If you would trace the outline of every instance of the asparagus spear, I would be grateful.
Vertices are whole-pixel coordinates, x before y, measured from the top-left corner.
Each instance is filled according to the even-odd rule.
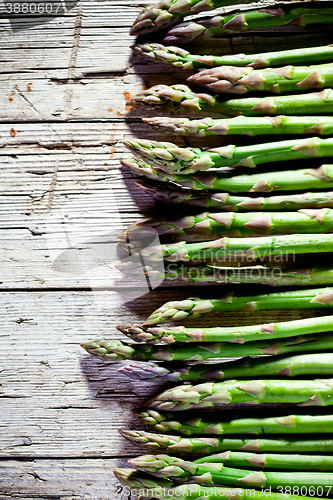
[[[165,479],[160,478],[158,479],[150,474],[145,473],[140,471],[136,471],[132,469],[119,468],[115,468],[113,471],[117,479],[124,485],[133,488],[147,488],[151,489],[160,488],[169,488],[174,486],[171,480]]]
[[[243,167],[254,168],[258,165],[264,163],[285,161],[318,157],[333,156],[333,138],[323,139],[316,137],[312,137],[307,139],[289,140],[258,144],[247,146],[240,146],[230,145],[208,150],[203,150],[199,148],[181,148],[172,143],[143,140],[138,140],[125,141],[124,143],[135,156],[153,166],[158,167],[167,172],[176,172],[184,174],[207,170],[212,168],[217,169],[224,167]]]
[[[333,21],[333,9],[329,6],[317,7],[292,6],[281,5],[255,10],[240,11],[225,15],[216,15],[213,17],[206,17],[191,21],[179,24],[169,31],[163,41],[168,44],[181,44],[194,41],[205,40],[223,34],[227,34],[239,31],[249,31],[253,29],[287,25],[290,23],[294,25],[303,26],[314,23],[329,23]]]
[[[247,358],[235,361],[212,364],[202,364],[170,366],[149,362],[136,362],[120,367],[117,371],[128,376],[129,378],[142,380],[147,379],[165,380],[171,382],[190,381],[213,380],[224,380],[241,377],[244,378],[260,376],[280,376],[292,377],[302,375],[333,375],[333,353],[321,353],[319,354],[296,355],[292,356],[288,355],[276,356],[269,360]],[[152,410],[148,410],[144,412],[134,413],[138,418],[142,417],[142,422],[150,425],[159,425],[160,418],[153,420],[158,413]],[[162,428],[155,426],[155,429],[160,431]],[[156,415],[152,416],[151,412]]]
[[[319,317],[288,321],[276,323],[271,323],[256,325],[229,327],[187,328],[183,326],[168,327],[162,326],[148,327],[150,326],[123,325],[117,326],[117,329],[134,340],[157,344],[162,342],[170,344],[177,342],[229,342],[241,344],[246,342],[259,340],[289,338],[300,335],[314,334],[324,332],[333,331],[333,316]],[[332,295],[330,295],[328,300],[332,301]]]
[[[177,243],[160,245],[159,248],[152,247],[145,249],[146,259],[152,261],[160,260],[160,254],[166,261],[177,262],[223,262],[229,259],[231,261],[235,258],[245,263],[260,259],[277,255],[291,255],[333,252],[333,234],[293,234],[291,235],[284,235],[260,237],[234,238],[225,237],[215,240],[202,242],[188,243],[184,240]],[[137,248],[133,249],[133,244],[125,241],[118,242],[119,254],[125,257],[134,254]]]
[[[161,236],[178,234],[187,234],[206,235],[220,234],[233,236],[285,234],[294,233],[324,233],[333,231],[333,210],[328,208],[317,210],[300,210],[297,212],[289,212],[273,213],[267,212],[237,213],[233,212],[229,213],[217,213],[205,212],[193,215],[187,215],[180,218],[168,218],[164,220],[148,218],[133,224],[118,236],[125,239],[129,234],[133,238],[142,234],[142,228],[146,227],[153,228]]]
[[[240,309],[248,311],[261,310],[294,309],[300,309],[332,307],[333,303],[333,288],[324,288],[320,289],[316,289],[298,290],[260,295],[246,296],[235,296],[233,292],[227,293],[224,297],[217,299],[202,299],[195,297],[190,297],[183,300],[167,302],[156,310],[145,320],[144,325],[152,325],[174,321],[183,320],[187,318],[195,319],[206,313],[211,313],[230,311]]]
[[[329,266],[303,267],[289,267],[283,269],[276,266],[279,262],[274,261],[275,267],[266,267],[262,265],[256,265],[240,267],[233,267],[224,265],[208,264],[203,264],[187,266],[175,263],[167,263],[164,272],[157,276],[168,281],[173,281],[178,280],[190,283],[217,283],[221,284],[232,283],[240,283],[263,284],[271,286],[309,286],[333,284],[333,269]],[[127,263],[117,267],[124,275],[129,274],[133,277],[137,272],[141,278],[143,274],[141,266],[139,269],[131,267],[127,270]],[[147,272],[153,272],[155,267],[150,267],[146,264]]]
[[[315,450],[319,453],[332,453],[333,449],[333,440],[325,437],[299,439],[299,437],[291,436],[286,439],[279,438],[277,439],[239,437],[235,438],[231,437],[184,437],[173,435],[152,433],[144,431],[138,431],[120,430],[121,435],[131,441],[143,445],[148,448],[154,448],[154,450],[163,449],[167,452],[176,453],[208,454],[220,451],[245,451],[256,452],[311,453]]]
[[[181,48],[173,46],[165,46],[159,43],[147,43],[134,47],[138,52],[157,62],[166,63],[170,63],[177,67],[181,67],[185,69],[207,68],[224,65],[260,68],[279,66],[289,64],[306,64],[310,62],[333,61],[333,48],[332,44],[323,46],[294,49],[253,54],[243,54],[245,53],[218,56],[210,55],[194,55],[187,51]]]
[[[188,500],[189,498],[193,500],[243,500],[245,496],[249,496],[255,500],[261,500],[266,493],[262,491],[256,491],[255,489],[233,488],[232,489],[219,486],[213,488],[204,486],[197,484],[175,485],[166,488],[162,486],[161,479],[132,469],[124,469],[116,468],[114,472],[118,480],[124,485],[131,488],[140,488],[140,495],[143,487],[149,498],[157,498],[161,500]],[[273,500],[311,500],[309,499],[319,500],[319,497],[301,497],[289,494],[285,495],[269,491],[269,497]],[[147,483],[149,477],[149,485],[155,483],[155,488],[150,487],[147,493]],[[142,476],[142,481],[139,480]],[[145,498],[140,496],[140,499]]]
[[[182,385],[164,391],[147,402],[147,407],[177,411],[207,408],[213,408],[217,405],[226,405],[234,403],[248,403],[258,405],[268,403],[290,403],[302,406],[327,406],[333,404],[333,379],[311,380],[270,380],[256,379],[251,381],[233,380],[222,382],[207,382],[196,385]]]
[[[241,483],[258,489],[266,487],[279,491],[286,487],[319,488],[325,486],[328,492],[333,485],[333,474],[318,472],[262,472],[226,467],[221,463],[203,463],[199,464],[163,454],[164,455],[150,455],[142,456],[129,460],[129,464],[136,467],[140,470],[149,472],[156,476],[164,479],[169,478],[177,482],[186,482],[191,481],[199,484],[210,485],[220,484],[236,486]]]
[[[320,455],[302,455],[268,454],[257,454],[245,452],[240,452],[226,451],[226,452],[199,458],[193,461],[197,464],[211,463],[222,463],[234,467],[251,467],[263,469],[267,468],[274,469],[285,469],[309,471],[333,471],[333,457]]]
[[[259,341],[235,345],[231,343],[205,343],[193,345],[191,344],[177,344],[170,346],[163,346],[144,344],[128,344],[113,341],[103,340],[80,344],[88,353],[104,361],[117,361],[127,359],[135,360],[174,361],[203,361],[209,359],[227,357],[257,356],[276,355],[280,354],[325,351],[333,349],[333,334],[319,334],[321,335],[301,336],[274,342],[264,341]]]
[[[147,9],[142,11],[138,16],[131,27],[130,34],[133,35],[142,35],[149,34],[162,29],[165,29],[181,21],[186,16],[193,14],[216,9],[216,8],[226,6],[234,3],[233,0],[161,0]],[[244,0],[243,3],[250,3],[252,0]]]
[[[250,136],[263,135],[298,134],[329,135],[333,133],[333,117],[323,116],[309,116],[295,117],[279,115],[281,116],[250,117],[240,116],[223,120],[219,119],[213,119],[209,117],[192,120],[188,118],[171,118],[163,117],[141,118],[147,125],[159,132],[177,135],[191,135],[199,137],[214,135],[230,135],[241,134]]]
[[[333,415],[322,415],[318,416],[306,415],[289,415],[280,417],[258,418],[234,418],[228,421],[223,421],[219,416],[214,414],[214,418],[206,419],[199,417],[178,419],[172,414],[166,414],[158,412],[154,410],[133,411],[135,417],[139,419],[144,425],[149,425],[156,432],[168,432],[173,431],[187,436],[198,435],[219,435],[228,434],[228,435],[248,433],[255,434],[292,434],[331,433],[333,429]]]
[[[226,192],[197,192],[162,183],[154,184],[143,180],[135,184],[158,200],[166,201],[179,204],[187,204],[200,207],[217,209],[237,212],[253,210],[263,210],[267,211],[278,210],[297,210],[303,208],[311,208],[315,209],[329,207],[333,207],[333,192],[317,192],[319,193],[308,192],[301,194],[285,194],[280,196],[258,197],[241,197],[233,196]],[[295,170],[294,175],[298,175]]]
[[[219,113],[228,116],[234,116],[241,115],[248,116],[277,115],[298,115],[328,114],[333,112],[333,89],[325,89],[319,92],[290,95],[263,97],[256,97],[236,98],[227,100],[219,94],[194,93],[187,85],[177,85],[169,86],[160,84],[143,91],[130,99],[127,103],[131,105],[144,104],[154,106],[172,105],[174,109],[182,109],[194,111],[203,111]]]
[[[200,85],[219,93],[223,93],[244,94],[250,91],[266,91],[278,94],[284,92],[323,88],[331,86],[333,82],[332,67],[332,63],[327,64],[306,66],[285,66],[273,69],[269,68],[258,70],[252,68],[246,67],[237,68],[232,66],[224,66],[203,70],[188,77],[187,81],[196,85]]]
[[[146,163],[134,159],[130,161],[122,161],[122,163],[139,175],[169,183],[170,181],[180,186],[197,190],[218,190],[232,192],[267,192],[283,190],[284,191],[314,189],[323,189],[333,187],[333,165],[327,165],[325,164],[318,168],[291,170],[280,172],[268,172],[257,174],[245,175],[245,174],[226,177],[219,171],[198,172],[194,174],[182,174],[162,172],[157,168],[153,168]],[[261,209],[256,201],[249,201],[249,208],[253,210]],[[294,196],[306,197],[307,193],[299,195],[293,195],[287,198],[292,200]],[[227,193],[222,193],[223,197],[227,196]]]

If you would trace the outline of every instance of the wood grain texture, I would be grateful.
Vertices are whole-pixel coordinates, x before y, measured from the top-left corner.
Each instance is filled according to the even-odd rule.
[[[121,141],[134,137],[174,140],[155,133],[141,124],[140,117],[164,112],[142,108],[130,109],[126,104],[127,98],[143,89],[159,83],[185,83],[188,74],[170,66],[153,64],[130,50],[135,40],[128,35],[129,27],[143,6],[142,0],[82,0],[63,16],[46,18],[1,18],[0,85],[2,98],[0,112],[0,307],[2,320],[0,334],[0,499],[124,500],[129,498],[112,475],[112,467],[125,465],[125,458],[143,451],[120,437],[117,428],[139,428],[130,411],[164,385],[135,382],[117,374],[116,369],[121,363],[104,363],[87,355],[78,343],[99,338],[123,338],[115,328],[118,323],[140,322],[164,301],[193,296],[193,286],[181,289],[173,284],[148,294],[142,289],[130,291],[131,281],[118,276],[113,269],[73,274],[69,269],[60,272],[53,262],[68,251],[69,247],[84,243],[92,236],[115,233],[147,214],[158,213],[154,202],[135,185],[136,176],[119,167],[119,161],[126,153]],[[332,43],[330,31],[293,28],[288,31],[273,30],[223,37],[209,46],[189,47],[192,51],[219,53],[253,52]],[[228,313],[205,318],[205,325],[249,323],[313,316],[314,312],[303,311],[280,313]],[[225,292],[224,286],[214,286],[214,295]],[[186,140],[186,144],[199,145],[197,139]],[[205,293],[212,295],[213,287],[206,287]],[[211,137],[204,145],[216,145]],[[184,139],[180,138],[177,144],[184,145]]]

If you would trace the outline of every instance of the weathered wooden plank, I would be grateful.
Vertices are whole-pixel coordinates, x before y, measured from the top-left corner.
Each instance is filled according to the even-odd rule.
[[[106,457],[115,456],[122,457],[139,452],[138,448],[126,442],[118,435],[117,428],[138,428],[137,424],[131,415],[131,409],[135,406],[142,405],[147,398],[161,389],[164,384],[134,382],[117,373],[115,369],[123,363],[104,363],[88,355],[80,348],[79,343],[99,338],[127,339],[114,328],[118,323],[141,322],[164,301],[187,297],[192,291],[166,290],[162,292],[154,292],[130,300],[129,292],[36,292],[26,293],[9,292],[0,294],[2,325],[0,337],[1,411],[0,440],[0,456],[25,457]],[[301,310],[290,312],[279,311],[247,313],[239,312],[210,315],[203,320],[188,321],[188,325],[246,324],[312,317],[319,312]],[[219,293],[223,293],[226,288],[220,287]]]
[[[127,492],[121,486],[112,473],[114,467],[127,467],[126,461],[119,459],[59,459],[47,460],[37,459],[28,461],[17,461],[13,460],[1,461],[0,490],[2,500],[24,499],[35,500],[43,499],[58,500],[108,500],[112,499],[119,500],[130,500]]]

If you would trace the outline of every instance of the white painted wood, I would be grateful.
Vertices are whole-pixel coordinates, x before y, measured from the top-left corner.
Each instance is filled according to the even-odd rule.
[[[52,459],[37,459],[26,462],[13,460],[1,461],[0,488],[2,500],[24,499],[35,500],[43,499],[80,500],[108,500],[113,499],[126,500],[130,499],[125,489],[123,489],[112,473],[113,468],[127,466],[126,461],[118,459]]]

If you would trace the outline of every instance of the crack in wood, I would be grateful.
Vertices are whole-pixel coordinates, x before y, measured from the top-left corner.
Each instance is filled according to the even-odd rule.
[[[73,36],[73,43],[70,55],[68,70],[68,79],[66,91],[66,115],[67,119],[70,119],[72,113],[72,109],[73,89],[70,82],[73,82],[75,79],[75,73],[78,53],[80,45],[81,32],[82,28],[82,16],[83,14],[81,5],[79,5],[77,11],[75,19],[74,29]]]

